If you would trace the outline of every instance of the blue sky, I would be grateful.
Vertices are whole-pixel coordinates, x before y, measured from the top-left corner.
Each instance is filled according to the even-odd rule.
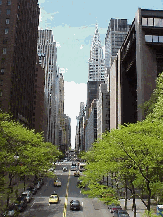
[[[104,45],[104,41],[110,19],[113,18],[128,19],[128,23],[131,24],[135,16],[138,7],[144,9],[163,10],[163,2],[160,0],[151,1],[143,0],[132,1],[126,0],[121,1],[121,0],[112,1],[106,0],[95,1],[91,0],[76,0],[72,1],[68,0],[38,0],[41,12],[40,17],[40,22],[39,27],[42,29],[48,28],[53,30],[54,39],[57,43],[57,64],[62,70],[65,82],[65,113],[71,117],[72,121],[72,145],[74,148],[74,141],[76,120],[76,116],[79,114],[80,102],[86,102],[86,98],[87,94],[86,89],[86,85],[88,78],[88,61],[90,54],[91,41],[94,34],[96,21],[98,24],[102,46]]]

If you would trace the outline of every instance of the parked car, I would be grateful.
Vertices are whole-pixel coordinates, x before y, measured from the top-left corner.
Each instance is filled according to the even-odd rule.
[[[115,210],[121,209],[122,211],[122,207],[119,205],[114,205],[116,206],[112,206],[110,210],[111,213],[114,213]]]
[[[26,198],[28,203],[29,203],[32,198],[32,193],[30,191],[26,191],[22,193],[22,197],[25,197]]]
[[[63,172],[67,172],[68,170],[68,168],[67,167],[63,167]]]
[[[61,181],[59,181],[58,179],[54,181],[54,186],[61,187]]]
[[[79,200],[71,200],[70,203],[70,210],[80,210],[80,204]]]
[[[18,212],[15,205],[13,204],[9,206],[8,209],[1,215],[5,217],[12,216],[16,217],[18,214]]]
[[[16,200],[14,204],[16,208],[17,211],[20,212],[24,211],[27,206],[27,199],[25,197],[21,196],[19,196]]]
[[[114,210],[113,215],[115,217],[119,217],[123,215],[125,215],[129,216],[126,210],[118,209],[116,210]]]
[[[30,191],[34,196],[37,192],[37,187],[31,186],[30,186],[25,190]]]
[[[49,201],[50,205],[52,203],[58,203],[59,202],[59,198],[58,194],[54,193],[50,195],[52,196],[49,197]]]

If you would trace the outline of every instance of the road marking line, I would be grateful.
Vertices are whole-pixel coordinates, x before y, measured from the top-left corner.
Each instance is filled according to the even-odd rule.
[[[69,171],[68,180],[66,190],[65,200],[63,213],[63,217],[66,217],[66,212],[68,199],[68,189],[69,185],[70,173],[70,169]]]

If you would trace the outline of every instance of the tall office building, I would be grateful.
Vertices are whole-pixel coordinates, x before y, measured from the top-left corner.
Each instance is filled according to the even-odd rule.
[[[92,42],[92,44],[90,53],[89,64],[89,70],[88,81],[104,81],[105,77],[105,67],[103,55],[103,50],[101,44],[99,31],[98,33],[98,26],[96,23],[96,27],[95,32]]]
[[[18,120],[28,128],[33,128],[33,115],[35,99],[34,100],[35,84],[35,70],[37,50],[38,24],[39,26],[39,8],[37,0],[30,0],[32,1],[24,0],[1,0],[0,3],[0,70],[0,106],[2,111],[11,112],[14,118]]]
[[[45,71],[45,87],[44,89],[45,99],[46,127],[47,125],[46,132],[46,141],[48,141],[54,144],[55,142],[55,138],[56,132],[55,134],[56,122],[57,112],[56,108],[57,104],[55,94],[56,96],[56,84],[55,82],[57,78],[57,68],[56,64],[57,58],[57,50],[56,43],[53,39],[53,37],[52,30],[48,30],[47,29],[43,30],[38,30],[38,35],[37,50],[39,58],[39,62],[44,69]]]
[[[117,19],[111,18],[110,21],[107,32],[105,39],[105,64],[106,68],[110,69],[111,66],[117,54],[117,53],[121,46],[127,34],[129,27],[129,26],[127,23],[127,19]]]
[[[149,100],[151,95],[153,91],[156,86],[156,79],[159,73],[163,72],[163,10],[153,10],[143,9],[139,8],[136,13],[133,21],[125,39],[117,55],[116,59],[113,63],[110,70],[110,115],[110,128],[117,128],[119,124],[130,123],[136,123],[137,121],[141,121],[145,118],[143,108],[139,106],[148,100]]]

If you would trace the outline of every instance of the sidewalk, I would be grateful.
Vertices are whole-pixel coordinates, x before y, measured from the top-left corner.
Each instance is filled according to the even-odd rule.
[[[12,204],[16,199],[16,193],[18,197],[24,190],[24,181],[19,179],[21,178],[19,177],[14,177],[12,184],[13,182],[13,190],[11,194],[10,195],[10,199],[9,204]],[[2,192],[0,192],[0,214],[5,207],[6,207],[7,195],[7,189]],[[32,184],[33,180],[33,176],[29,176],[29,177],[27,180],[26,178],[25,189]],[[8,186],[8,182],[6,185],[6,189]],[[6,181],[5,182],[6,184]]]
[[[146,209],[145,205],[143,203],[140,199],[136,199],[136,215],[137,217],[141,217],[144,213]],[[127,200],[127,211],[130,217],[133,217],[134,215],[134,211],[132,211],[132,206],[133,202],[131,198],[130,200]],[[125,201],[125,199],[121,199],[120,202],[120,206],[121,204],[122,209],[124,209]]]

